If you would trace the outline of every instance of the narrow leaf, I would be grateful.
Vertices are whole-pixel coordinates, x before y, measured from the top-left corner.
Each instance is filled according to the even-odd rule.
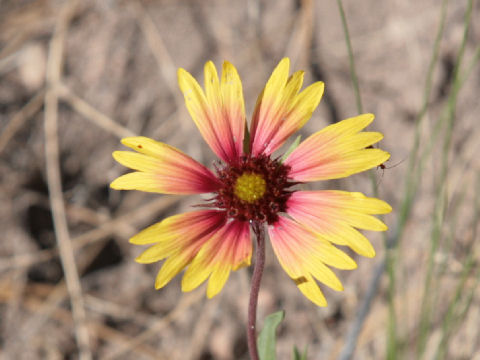
[[[260,360],[276,360],[276,353],[275,349],[276,341],[276,329],[284,318],[285,314],[284,310],[268,315],[265,320],[264,326],[258,338],[257,343]]]
[[[294,346],[293,354],[294,356],[294,360],[307,360],[307,349],[306,347],[302,355],[296,346]]]
[[[301,139],[301,135],[299,135],[290,146],[288,149],[281,158],[280,161],[282,163],[286,160],[291,153],[297,148],[300,143]]]

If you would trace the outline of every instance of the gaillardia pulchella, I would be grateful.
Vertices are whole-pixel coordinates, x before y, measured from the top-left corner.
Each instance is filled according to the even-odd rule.
[[[254,223],[267,227],[270,240],[279,262],[305,296],[320,307],[327,304],[316,280],[336,290],[342,290],[342,285],[329,266],[341,269],[352,269],[356,267],[354,260],[333,245],[343,245],[366,257],[373,257],[375,252],[369,240],[356,229],[383,231],[388,227],[373,215],[391,212],[391,207],[382,200],[367,197],[360,193],[331,190],[313,191],[295,190],[295,184],[341,178],[370,169],[386,161],[390,157],[386,151],[370,147],[382,139],[382,133],[361,131],[374,120],[373,114],[363,114],[326,127],[303,141],[282,161],[272,155],[287,139],[307,122],[318,105],[324,90],[324,84],[318,81],[301,91],[304,74],[301,70],[289,76],[289,58],[284,58],[275,69],[258,99],[249,129],[250,136],[244,147],[246,121],[241,81],[234,66],[228,62],[224,62],[220,80],[212,61],[205,64],[205,90],[186,70],[178,69],[178,80],[190,114],[204,139],[221,161],[212,171],[174,147],[143,137],[124,138],[121,143],[137,152],[117,151],[112,155],[118,162],[136,171],[119,177],[110,184],[113,189],[132,190],[181,195],[211,193],[203,208],[167,218],[132,237],[130,242],[140,245],[152,245],[136,259],[141,263],[151,263],[165,260],[156,279],[156,289],[165,286],[173,277],[186,268],[182,281],[182,291],[190,291],[208,279],[207,296],[212,297],[222,289],[231,271],[250,264],[253,250],[250,227]]]

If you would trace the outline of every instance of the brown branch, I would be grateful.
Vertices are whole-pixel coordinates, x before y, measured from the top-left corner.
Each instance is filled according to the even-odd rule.
[[[160,211],[178,202],[181,198],[174,196],[164,196],[154,200],[141,207],[109,221],[104,222],[101,226],[97,228],[84,233],[76,237],[71,240],[74,250],[77,250],[85,246],[104,239],[109,236],[118,232],[120,228],[124,227],[129,224],[135,223],[141,220],[145,221],[151,218]],[[17,269],[23,267],[27,267],[37,263],[48,261],[58,255],[58,248],[53,248],[16,256],[3,258],[0,259],[0,271],[6,271],[12,269]]]
[[[90,105],[84,100],[73,93],[69,88],[62,84],[58,85],[59,94],[63,100],[69,103],[72,107],[75,110],[96,125],[120,138],[136,136],[134,132],[116,122]]]
[[[313,36],[314,20],[315,19],[314,12],[314,4],[312,0],[301,0],[301,7],[296,17],[291,36],[289,38],[285,52],[286,56],[290,57],[292,63],[292,67],[302,67],[307,65],[310,57],[311,47],[310,49],[311,40]]]
[[[163,318],[157,321],[153,322],[149,328],[135,337],[117,347],[117,349],[109,354],[105,355],[102,360],[118,359],[122,355],[131,351],[150,339],[152,337],[161,333],[164,328],[184,314],[187,308],[204,296],[204,290],[201,289],[191,293],[184,295],[176,307]]]
[[[1,154],[11,139],[15,134],[29,118],[33,116],[41,107],[44,100],[45,90],[42,88],[22,109],[13,116],[7,126],[3,130],[0,135],[0,154]]]
[[[136,17],[141,29],[158,65],[161,74],[164,79],[169,90],[175,101],[177,108],[182,108],[183,104],[183,97],[180,97],[180,93],[177,84],[177,80],[176,76],[177,70],[165,44],[162,37],[149,13],[148,13],[139,0],[129,3]]]
[[[80,281],[76,265],[65,213],[65,207],[63,198],[59,160],[58,128],[58,92],[57,87],[60,82],[65,39],[69,23],[75,13],[76,7],[76,1],[69,1],[63,7],[56,24],[53,36],[50,43],[47,65],[47,90],[45,96],[45,120],[44,124],[45,138],[45,151],[47,180],[54,227],[67,288],[70,298],[74,323],[75,338],[79,349],[79,359],[88,360],[92,358],[89,339],[89,333],[86,324],[86,317]]]

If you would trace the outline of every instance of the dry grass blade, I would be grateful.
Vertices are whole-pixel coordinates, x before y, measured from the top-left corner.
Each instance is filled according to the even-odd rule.
[[[134,132],[116,122],[90,105],[85,101],[76,95],[68,88],[64,84],[59,84],[58,88],[59,94],[63,100],[67,101],[77,112],[84,116],[94,124],[120,138],[136,136]]]
[[[41,89],[16,115],[12,117],[12,118],[0,135],[0,155],[6,147],[9,141],[28,119],[32,116],[40,109],[43,104],[45,94],[45,90]]]
[[[23,341],[27,341],[31,334],[37,330],[37,326],[41,326],[46,318],[55,320],[69,327],[72,326],[73,321],[71,312],[59,306],[58,303],[63,300],[66,294],[66,288],[64,283],[55,286],[53,289],[48,289],[48,285],[45,286],[46,288],[40,291],[34,286],[28,289],[30,294],[40,293],[23,300],[19,306],[33,314],[37,317],[37,322],[31,324],[34,326],[26,328],[26,332],[22,332],[23,336],[20,342],[21,345],[25,345]],[[123,333],[116,330],[95,320],[92,320],[87,323],[89,328],[100,339],[117,345],[128,341],[129,337]],[[146,345],[142,345],[134,349],[136,353],[151,359],[159,359],[159,352],[150,346]],[[0,301],[8,300],[14,296],[11,289],[2,288],[0,291]],[[49,295],[46,301],[41,301],[38,295],[48,290]],[[39,313],[43,316],[38,316]]]
[[[194,360],[198,358],[198,354],[202,353],[207,341],[209,333],[210,334],[215,317],[214,316],[214,311],[218,308],[218,304],[222,296],[217,296],[206,303],[203,308],[200,312],[197,323],[193,331],[193,334],[190,341],[190,348],[183,355],[186,360]]]
[[[200,290],[195,291],[195,292],[184,295],[178,305],[166,316],[160,320],[155,322],[146,330],[120,346],[113,352],[105,356],[104,360],[118,359],[122,355],[136,348],[155,335],[161,332],[161,330],[182,315],[190,305],[198,301],[204,295],[204,291]]]
[[[311,49],[309,45],[312,43],[315,15],[314,8],[312,0],[301,0],[301,7],[296,18],[294,27],[285,52],[286,56],[290,57],[292,63],[292,67],[296,68],[306,66],[310,57],[310,53]]]
[[[89,333],[86,324],[86,315],[83,300],[81,286],[74,255],[65,214],[65,207],[63,199],[59,161],[58,128],[58,95],[56,87],[60,82],[65,36],[70,21],[74,15],[77,5],[75,1],[65,3],[56,25],[54,34],[51,40],[47,65],[47,91],[45,97],[45,147],[46,167],[48,187],[55,232],[66,283],[71,302],[73,319],[75,325],[74,330],[79,352],[80,359],[87,360],[92,358],[89,341]]]
[[[128,225],[139,221],[140,219],[144,221],[150,219],[155,214],[174,204],[179,201],[179,197],[171,196],[165,196],[152,201],[141,207],[109,221],[104,222],[101,226],[90,231],[84,233],[70,240],[75,251],[89,244],[102,240],[111,235],[116,233],[119,229]],[[50,260],[58,255],[58,249],[54,248],[7,258],[0,260],[0,271],[6,271],[12,269],[16,269],[30,266],[34,264]]]
[[[154,56],[162,76],[166,82],[166,84],[176,103],[178,109],[183,106],[183,98],[179,96],[176,75],[176,67],[160,34],[156,27],[155,23],[139,1],[134,1],[130,4],[138,19],[139,25]]]

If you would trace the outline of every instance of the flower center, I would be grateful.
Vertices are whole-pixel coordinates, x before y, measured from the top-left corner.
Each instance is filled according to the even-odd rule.
[[[217,168],[218,179],[223,183],[221,189],[217,191],[209,206],[225,210],[228,217],[234,218],[243,221],[254,221],[272,224],[278,220],[278,214],[287,210],[286,203],[292,192],[289,188],[297,183],[288,180],[289,167],[262,154],[256,157],[244,156],[235,163]]]
[[[266,183],[264,179],[261,175],[254,173],[245,173],[238,177],[234,186],[234,194],[240,199],[249,203],[253,203],[262,198],[265,193],[266,189]]]

